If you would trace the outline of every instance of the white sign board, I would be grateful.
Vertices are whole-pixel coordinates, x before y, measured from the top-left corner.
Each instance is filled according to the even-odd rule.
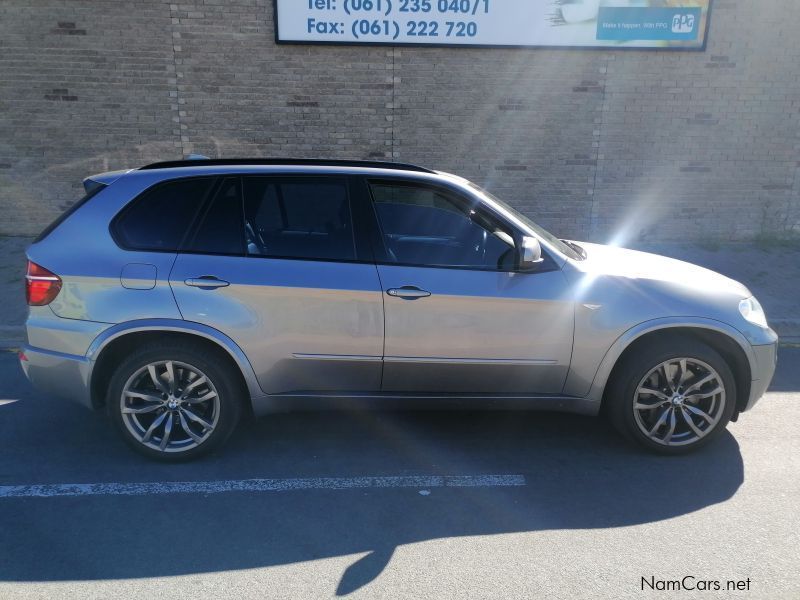
[[[562,47],[605,48],[612,47],[704,49],[711,0],[276,0],[277,42],[303,43],[518,47]]]

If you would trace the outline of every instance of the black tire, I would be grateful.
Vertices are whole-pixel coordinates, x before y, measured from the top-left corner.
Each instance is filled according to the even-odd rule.
[[[126,443],[138,452],[149,458],[164,462],[181,462],[191,460],[212,452],[220,448],[233,432],[241,416],[243,391],[234,374],[216,351],[188,342],[170,341],[162,344],[148,344],[136,349],[117,366],[110,380],[106,400],[111,418]],[[206,377],[216,394],[219,404],[214,404],[215,400],[183,407],[171,411],[164,406],[141,417],[155,419],[165,412],[171,412],[172,416],[166,414],[166,419],[175,424],[175,442],[170,441],[170,436],[162,434],[161,439],[167,437],[169,446],[173,444],[179,445],[181,436],[188,447],[184,449],[179,447],[162,450],[152,447],[152,441],[147,445],[135,434],[140,424],[138,420],[132,423],[130,416],[123,417],[123,389],[139,372],[146,386],[148,377],[141,371],[149,365],[160,361],[175,363],[175,373],[186,373],[193,369]],[[184,408],[191,409],[192,414],[215,421],[214,428],[205,428],[179,412]],[[181,416],[197,436],[204,437],[202,442],[192,441],[179,423]],[[197,415],[198,410],[206,410],[211,416]],[[144,406],[152,406],[159,403],[149,401]],[[213,390],[208,387],[200,387],[201,390]],[[158,394],[158,390],[154,388],[152,394]]]
[[[663,336],[650,343],[644,342],[625,356],[615,370],[604,399],[606,413],[614,427],[628,439],[655,453],[669,455],[685,454],[698,449],[711,442],[724,431],[734,411],[737,397],[735,379],[728,364],[716,350],[701,341],[686,337],[672,336]],[[719,376],[724,393],[708,399],[708,403],[716,400],[721,406],[714,414],[719,418],[714,425],[679,406],[674,406],[671,401],[654,396],[644,396],[644,402],[660,405],[653,413],[635,410],[634,405],[637,400],[636,393],[641,383],[653,388],[649,382],[642,381],[651,371],[666,361],[682,358],[690,359],[687,370],[691,375],[691,368],[703,369],[699,363],[691,364],[692,359],[710,366]],[[643,416],[652,415],[651,419],[657,421],[666,411],[671,419],[671,406],[687,437],[680,445],[667,445],[648,436],[641,428],[654,424],[642,422]],[[693,434],[683,417],[684,412],[698,422],[700,428],[706,427],[703,436],[692,441]],[[672,398],[676,395],[666,386],[661,391]],[[661,425],[658,433],[669,426],[669,419]],[[687,387],[697,380],[689,378]],[[694,408],[703,408],[692,402]],[[713,387],[715,380],[706,385]]]

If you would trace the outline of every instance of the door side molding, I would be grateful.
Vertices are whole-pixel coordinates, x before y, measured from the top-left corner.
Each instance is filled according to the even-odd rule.
[[[440,357],[415,357],[393,356],[387,356],[383,358],[386,362],[405,363],[420,363],[473,365],[529,365],[536,366],[555,365],[559,364],[557,360],[551,359],[503,359],[481,358],[462,358]]]

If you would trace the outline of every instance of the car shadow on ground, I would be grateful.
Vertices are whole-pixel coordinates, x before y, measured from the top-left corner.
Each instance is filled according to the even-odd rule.
[[[13,483],[115,481],[205,481],[222,479],[426,475],[521,474],[527,483],[524,487],[314,490],[288,492],[0,499],[0,581],[42,581],[120,579],[187,575],[281,565],[361,553],[330,587],[339,596],[357,590],[380,576],[398,546],[429,540],[520,532],[623,527],[677,517],[730,499],[743,482],[743,464],[737,441],[727,432],[711,446],[691,456],[667,458],[643,453],[628,444],[597,419],[556,414],[508,412],[458,413],[394,413],[352,412],[278,415],[246,423],[219,455],[187,465],[160,465],[138,458],[119,442],[102,415],[90,416],[75,407],[58,405],[57,414],[39,420],[23,419],[0,430],[20,439],[36,436],[45,441],[22,482],[18,473]],[[8,473],[23,454],[0,457],[0,476]],[[7,410],[28,411],[24,399]]]

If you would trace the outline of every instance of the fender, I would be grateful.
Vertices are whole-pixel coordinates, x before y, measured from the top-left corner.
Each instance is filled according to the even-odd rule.
[[[211,327],[195,322],[171,319],[141,319],[118,324],[106,329],[96,337],[87,350],[86,357],[89,363],[89,371],[87,381],[91,381],[93,368],[102,352],[112,341],[128,334],[139,332],[176,332],[194,335],[210,340],[223,349],[234,359],[244,378],[251,399],[264,396],[256,377],[252,366],[241,348],[230,338],[223,333]]]
[[[634,326],[618,337],[605,354],[597,370],[589,392],[588,399],[597,405],[598,411],[602,401],[603,393],[613,368],[622,354],[629,345],[642,336],[655,331],[677,328],[693,328],[709,330],[723,334],[737,342],[741,348],[750,364],[751,372],[756,372],[756,359],[751,345],[739,330],[723,322],[712,319],[700,317],[666,317],[646,321]]]

